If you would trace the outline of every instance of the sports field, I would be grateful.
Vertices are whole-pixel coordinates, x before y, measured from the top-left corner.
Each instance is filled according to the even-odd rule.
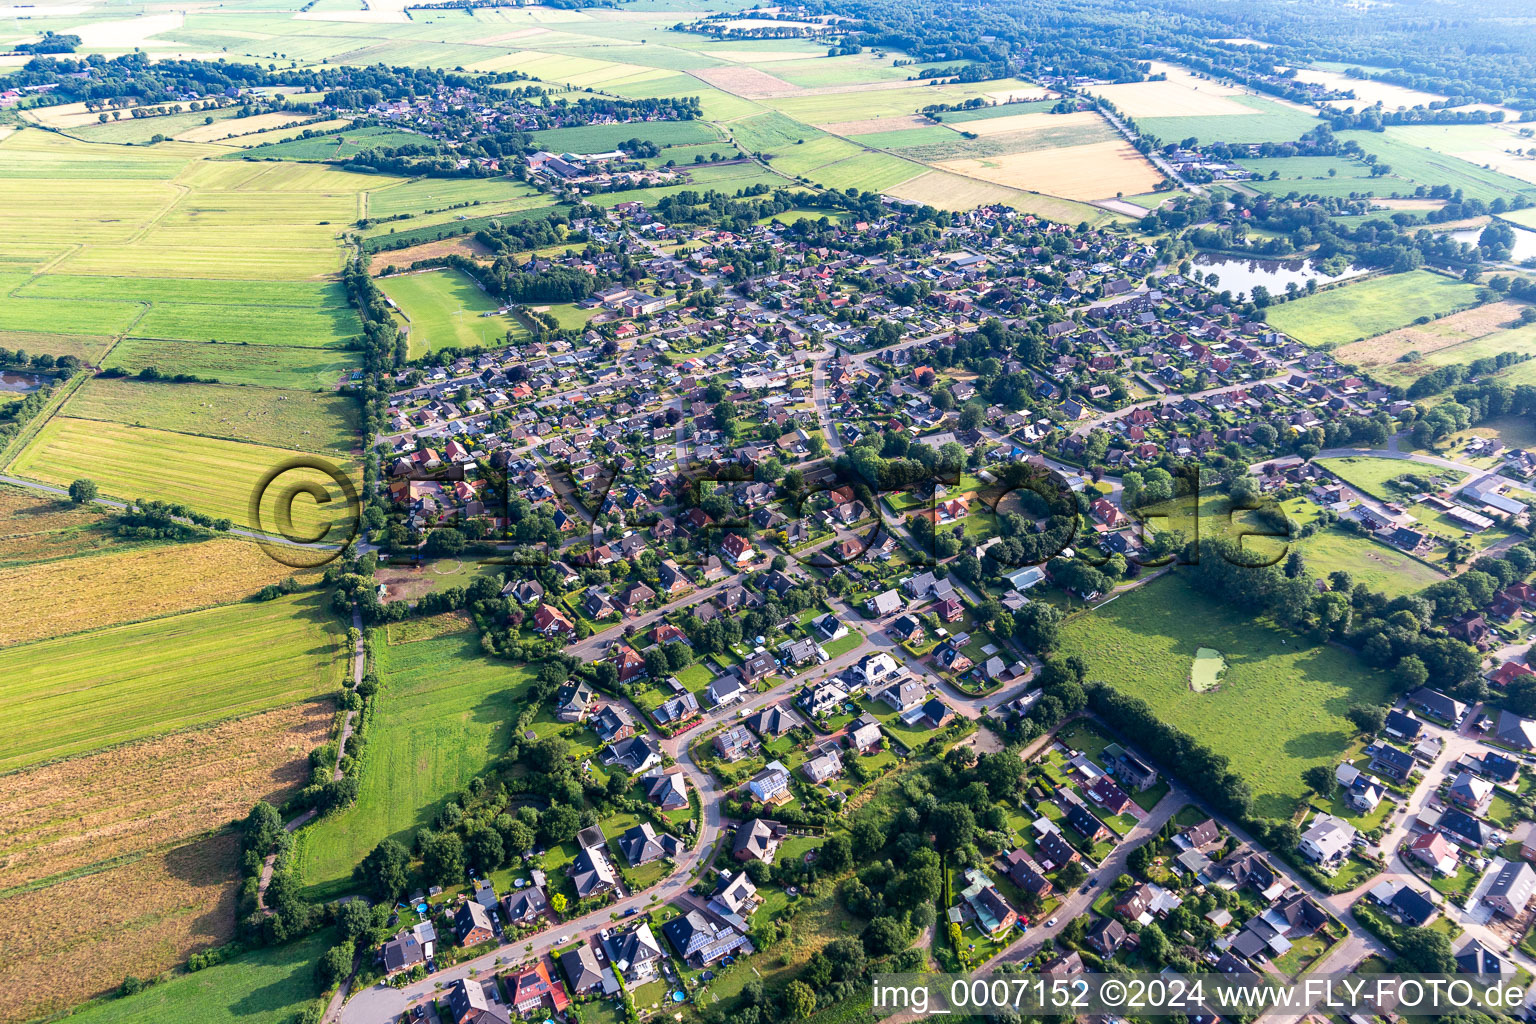
[[[322,593],[311,592],[263,603],[234,605],[0,649],[0,693],[13,721],[0,762],[1,771],[281,706],[335,692],[346,670],[345,632]]]
[[[69,417],[108,421],[163,430],[308,451],[342,453],[353,451],[360,443],[357,402],[349,396],[303,391],[141,381],[133,379],[91,378],[67,402],[63,411]]]
[[[1476,303],[1477,286],[1429,271],[1417,270],[1402,274],[1376,276],[1270,307],[1265,318],[1270,325],[1310,347],[1326,348],[1372,337],[1411,323],[1420,316],[1433,317]]]
[[[250,502],[266,474],[291,464],[300,454],[289,450],[106,422],[56,416],[49,420],[11,466],[13,474],[64,487],[79,477],[96,480],[102,495],[126,501],[142,498],[177,502],[211,517],[230,519],[236,526],[273,532],[278,495],[291,485],[328,482],[328,478],[317,470],[297,469],[284,473],[278,487],[266,489],[258,520],[251,515]],[[317,537],[328,523],[342,524],[350,514],[339,486],[329,483],[330,502],[322,507],[310,496],[300,496],[292,504],[293,539]],[[351,472],[344,461],[338,463],[339,470]]]
[[[413,358],[447,347],[471,348],[490,347],[501,343],[507,331],[519,337],[527,331],[513,316],[495,313],[500,306],[468,275],[453,268],[389,277],[379,282],[381,289],[394,301],[409,323],[410,354]]]
[[[1062,631],[1061,653],[1081,655],[1089,665],[1089,676],[1149,702],[1160,717],[1226,756],[1254,789],[1258,814],[1286,818],[1306,791],[1300,776],[1311,765],[1335,766],[1356,731],[1344,715],[1351,702],[1382,703],[1388,692],[1388,678],[1364,665],[1350,652],[1308,641],[1209,598],[1176,577],[1164,577],[1069,621]],[[1195,657],[1202,647],[1219,651],[1227,667],[1215,692],[1196,693],[1189,684]]]
[[[471,630],[422,641],[390,645],[378,634],[374,648],[382,687],[370,727],[367,757],[358,801],[353,807],[324,819],[303,835],[302,878],[317,896],[341,892],[349,884],[352,869],[379,841],[392,836],[410,846],[417,828],[427,826],[444,802],[507,747],[520,696],[533,676],[529,670],[490,660],[481,655],[477,634]]]

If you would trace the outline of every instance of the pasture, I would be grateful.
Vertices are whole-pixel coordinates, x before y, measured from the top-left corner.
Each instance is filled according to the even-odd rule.
[[[1227,102],[1247,110],[1241,113],[1209,114],[1197,116],[1170,116],[1148,115],[1135,117],[1138,128],[1144,133],[1154,135],[1165,142],[1194,137],[1201,143],[1220,142],[1241,144],[1294,141],[1321,123],[1317,117],[1284,104],[1254,96],[1233,95],[1225,98]]]
[[[285,160],[307,162],[320,162],[345,159],[366,149],[382,146],[397,146],[422,141],[422,136],[405,130],[382,126],[348,129],[332,134],[319,134],[306,138],[296,138],[261,144],[221,158],[227,160]]]
[[[495,313],[500,304],[488,295],[471,277],[455,268],[393,276],[379,281],[380,288],[397,306],[407,321],[410,353],[413,358],[447,347],[473,348],[498,346],[508,331],[519,337],[527,331],[513,316]]]
[[[1434,317],[1475,303],[1477,286],[1421,269],[1402,274],[1379,275],[1270,307],[1265,313],[1268,324],[1310,347],[1329,348],[1380,334],[1409,324],[1420,317]]]
[[[0,646],[65,635],[130,621],[138,621],[247,599],[266,585],[279,583],[295,574],[294,570],[271,559],[256,543],[227,537],[194,544],[147,547],[12,568],[0,568],[0,588],[15,607],[0,623]]]
[[[599,153],[612,151],[622,143],[636,138],[652,142],[661,148],[712,143],[720,140],[720,133],[709,123],[699,120],[684,121],[656,121],[593,125],[545,130],[531,133],[530,138],[535,146],[550,152]]]
[[[361,368],[361,357],[354,352],[332,349],[299,348],[283,346],[174,341],[126,338],[107,354],[104,366],[136,373],[150,365],[168,373],[186,373],[235,385],[252,385],[284,389],[333,390],[353,372]]]
[[[0,857],[5,861],[4,888],[27,885],[199,836],[248,812],[255,800],[264,799],[277,805],[309,780],[308,752],[327,742],[335,709],[331,700],[317,700],[51,763],[0,776]]]
[[[168,1020],[195,1020],[202,1024],[286,1024],[309,1001],[321,995],[314,979],[314,965],[335,938],[324,929],[296,942],[246,953],[231,961],[148,988],[137,995],[91,1007],[76,1015],[78,1024],[156,1024]]]
[[[107,748],[117,744],[264,711],[333,693],[346,671],[345,630],[320,593],[306,593],[262,603],[233,605],[0,649],[0,697],[11,711],[13,724],[0,759],[0,771]]]
[[[12,473],[65,487],[75,479],[86,477],[96,480],[103,496],[127,500],[142,498],[177,502],[209,516],[227,518],[240,527],[274,530],[277,493],[291,484],[318,482],[330,493],[330,505],[322,506],[307,495],[296,500],[292,507],[295,538],[316,536],[328,524],[342,525],[347,511],[339,488],[318,470],[296,470],[283,474],[280,486],[269,490],[256,522],[249,504],[264,474],[293,462],[297,453],[284,449],[107,422],[56,416],[49,420],[11,466]]]
[[[1332,768],[1352,743],[1355,730],[1344,714],[1354,702],[1381,703],[1390,690],[1386,676],[1363,665],[1352,653],[1309,641],[1215,601],[1174,576],[1153,581],[1094,610],[1076,615],[1062,629],[1061,652],[1081,656],[1089,665],[1089,679],[1107,682],[1118,690],[1147,701],[1159,716],[1225,756],[1254,789],[1258,814],[1286,819],[1306,792],[1300,775],[1313,764]],[[1197,693],[1190,687],[1190,674],[1199,648],[1218,650],[1227,666],[1215,692]]]
[[[1440,572],[1396,548],[1377,540],[1331,527],[1298,541],[1297,546],[1309,568],[1320,577],[1337,570],[1348,572],[1355,582],[1392,598],[1414,593],[1445,578]]]
[[[448,179],[425,178],[391,185],[366,192],[367,214],[371,219],[405,215],[418,216],[423,213],[454,208],[466,203],[480,205],[542,196],[526,185],[512,180]],[[481,210],[464,208],[456,216],[467,212],[478,216]]]
[[[305,391],[141,381],[136,379],[97,377],[87,380],[67,401],[61,413],[73,418],[108,421],[175,432],[301,450],[338,454],[353,452],[361,443],[357,401],[346,395]]]
[[[1442,365],[1467,365],[1477,359],[1509,352],[1536,356],[1536,330],[1530,325],[1520,325],[1518,318],[1522,305],[1511,300],[1486,304],[1419,325],[1413,325],[1340,348],[1336,353],[1340,360],[1368,370],[1382,383],[1406,387],[1419,377]],[[1523,364],[1517,364],[1499,372],[1501,380],[1530,369]]]
[[[522,696],[533,675],[530,670],[482,657],[476,633],[464,632],[390,646],[379,634],[374,646],[381,685],[372,723],[359,796],[355,805],[316,824],[302,835],[301,877],[315,895],[337,895],[350,887],[351,870],[379,841],[392,837],[410,845],[418,828],[427,826],[444,803],[507,748]]]
[[[8,485],[0,485],[0,564],[11,565],[71,556],[112,546],[117,542],[102,526],[104,516],[98,508],[71,505],[67,500]]]
[[[72,877],[43,888],[22,890],[0,900],[0,910],[15,932],[0,959],[0,1003],[8,1020],[25,1020],[52,1014],[118,987],[127,974],[150,978],[184,961],[189,954],[225,943],[233,936],[238,848],[234,836],[222,836],[142,857],[99,872]],[[78,908],[76,913],[60,913],[60,907]],[[312,977],[312,964],[306,964],[305,978]]]

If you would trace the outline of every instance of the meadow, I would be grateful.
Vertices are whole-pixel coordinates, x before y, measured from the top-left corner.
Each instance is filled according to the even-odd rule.
[[[290,944],[255,951],[199,972],[181,975],[129,997],[90,1007],[74,1016],[78,1024],[158,1024],[169,1019],[196,1020],[201,1024],[286,1024],[309,1001],[321,995],[314,977],[314,965],[335,938],[324,930]]]
[[[382,635],[376,636],[375,650],[381,687],[369,729],[369,741],[358,800],[352,807],[323,819],[302,835],[301,877],[315,896],[337,896],[349,887],[352,869],[378,842],[391,837],[410,845],[417,829],[427,826],[444,803],[509,746],[512,725],[533,672],[482,657],[476,632],[466,631],[401,644],[386,644]]]
[[[410,352],[412,359],[446,347],[475,348],[499,345],[507,331],[519,337],[527,331],[512,315],[495,314],[499,306],[469,275],[455,268],[388,277],[378,283],[386,295],[393,300],[409,322]]]
[[[30,490],[8,485],[0,485],[0,565],[13,565],[71,556],[115,546],[118,542],[103,526],[104,517],[98,508],[70,505],[66,499],[42,495]]]
[[[1311,765],[1335,766],[1356,732],[1344,714],[1354,702],[1382,703],[1390,689],[1385,675],[1363,665],[1351,652],[1311,642],[1211,599],[1176,577],[1166,576],[1068,621],[1062,632],[1061,653],[1080,655],[1089,665],[1089,676],[1148,702],[1160,717],[1226,757],[1255,790],[1257,813],[1286,819],[1306,791],[1300,776]],[[1204,646],[1220,652],[1228,667],[1217,690],[1196,694],[1189,681],[1196,650]]]
[[[294,449],[341,454],[354,451],[360,443],[357,401],[351,397],[332,393],[196,384],[181,384],[98,377],[86,381],[66,403],[62,413],[72,418],[109,421],[181,433]]]
[[[689,121],[661,121],[609,124],[553,129],[531,133],[530,138],[535,146],[550,152],[597,153],[613,151],[621,143],[637,138],[649,141],[663,148],[715,142],[720,140],[720,133],[706,121],[693,120]]]
[[[1495,334],[1517,321],[1522,304],[1507,300],[1487,304],[1432,320],[1424,324],[1414,324],[1339,348],[1333,353],[1340,361],[1369,370],[1386,383],[1408,383],[1422,371],[1415,372],[1419,361],[1405,362],[1404,357],[1417,352],[1422,358],[1446,350],[1453,352],[1464,343]]]
[[[1440,480],[1447,484],[1459,482],[1464,475],[1457,471],[1434,467],[1406,460],[1363,456],[1350,456],[1316,460],[1318,466],[1334,474],[1355,488],[1382,500],[1398,500],[1407,493],[1388,485],[1390,481],[1407,474]]]
[[[414,217],[429,211],[445,210],[465,203],[483,205],[518,199],[538,198],[541,203],[548,201],[542,194],[520,182],[504,180],[455,179],[426,178],[387,186],[366,192],[367,214],[371,219],[409,215]]]
[[[358,129],[349,129],[336,133],[264,143],[221,158],[227,160],[283,160],[309,162],[319,162],[345,159],[366,149],[382,146],[419,143],[423,137],[418,134],[391,127],[378,126]]]
[[[0,762],[1,771],[275,708],[335,692],[346,670],[345,631],[321,593],[310,592],[263,603],[233,605],[0,649],[0,696],[10,710],[13,723]]]
[[[152,977],[184,961],[188,954],[223,944],[233,936],[238,845],[234,836],[222,836],[139,858],[111,868],[66,879],[48,887],[20,890],[0,899],[0,912],[15,932],[0,955],[0,1013],[6,1021],[22,1021],[52,1014],[118,987],[126,976]],[[312,965],[305,965],[305,978],[312,977]],[[200,1012],[189,1019],[207,1020]],[[63,907],[75,908],[75,912],[61,913]]]
[[[1310,347],[1327,348],[1375,336],[1411,323],[1418,318],[1439,316],[1476,303],[1477,286],[1459,280],[1419,269],[1408,273],[1376,276],[1270,307],[1265,313],[1268,324]]]
[[[323,472],[298,468],[284,473],[279,486],[266,490],[258,521],[252,516],[251,499],[266,473],[291,464],[298,453],[284,449],[107,422],[56,416],[49,420],[11,466],[12,473],[64,487],[79,477],[96,480],[102,495],[127,501],[142,498],[176,502],[214,518],[224,517],[242,528],[274,530],[277,496],[291,484],[315,482],[327,487],[330,503],[320,506],[309,496],[300,496],[292,506],[295,539],[318,536],[327,525],[343,526],[349,514],[343,493]],[[336,467],[343,472],[353,471],[344,463]]]
[[[200,836],[246,813],[259,798],[278,805],[309,780],[308,753],[327,741],[335,710],[331,700],[314,700],[193,730],[127,744],[96,753],[0,775],[0,892],[58,877]]]
[[[127,338],[115,345],[106,358],[103,367],[121,369],[134,374],[151,365],[166,373],[183,373],[232,385],[251,385],[275,388],[331,391],[361,367],[361,355],[350,351],[281,346],[157,340]]]

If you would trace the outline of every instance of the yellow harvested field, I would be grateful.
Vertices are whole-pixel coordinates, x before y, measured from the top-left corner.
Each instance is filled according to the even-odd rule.
[[[1312,68],[1296,69],[1295,79],[1305,83],[1319,83],[1338,91],[1353,91],[1357,99],[1331,101],[1326,105],[1338,108],[1354,107],[1358,109],[1381,102],[1386,110],[1394,110],[1402,107],[1423,106],[1432,102],[1445,100],[1444,96],[1383,82],[1351,78],[1341,72]]]
[[[182,12],[161,14],[143,14],[125,19],[99,22],[84,22],[70,30],[81,37],[81,52],[100,52],[104,50],[119,50],[126,51],[144,47],[154,36],[182,28],[185,20]]]
[[[1197,87],[1202,91],[1209,91],[1221,95],[1241,95],[1245,90],[1235,86],[1213,80],[1198,74],[1186,67],[1164,61],[1153,60],[1149,62],[1151,73],[1164,75],[1168,81],[1188,87]]]
[[[279,804],[309,780],[308,753],[326,742],[335,711],[331,701],[317,700],[222,723],[209,728],[174,734],[0,776],[0,891],[198,836],[245,814],[257,799]]]
[[[998,104],[1004,104],[1022,102],[1033,102],[1055,98],[1059,94],[1043,88],[1031,85],[1020,88],[987,92],[984,95]]]
[[[174,136],[181,141],[203,143],[215,142],[262,131],[266,129],[278,129],[298,121],[306,120],[309,116],[292,113],[267,113],[232,119],[217,120],[210,124],[197,125]]]
[[[65,104],[30,108],[19,112],[23,120],[52,128],[66,129],[82,127],[99,123],[99,115],[101,111],[87,109],[84,101]],[[122,108],[124,117],[128,116],[128,108]]]
[[[752,67],[734,65],[692,71],[693,75],[708,84],[724,91],[747,99],[778,98],[802,95],[809,90]]]
[[[1007,203],[1014,194],[1012,190],[986,182],[935,169],[884,190],[885,194],[930,205],[939,209],[958,210],[996,203]]]
[[[195,544],[177,545],[67,559],[0,570],[0,593],[5,593],[11,610],[0,619],[0,646],[43,639],[126,622],[138,621],[246,599],[264,587],[294,577],[297,571],[272,559],[254,542],[225,537]]]
[[[925,117],[917,115],[903,115],[899,116],[869,118],[825,124],[820,126],[826,131],[836,135],[852,136],[918,128],[931,127],[934,123]],[[984,120],[974,123],[984,123]]]
[[[1168,80],[1084,87],[1090,92],[1113,103],[1121,112],[1131,117],[1169,117],[1192,116],[1253,115],[1254,110],[1229,98],[1235,91],[1208,80],[1176,81]]]
[[[233,935],[238,847],[235,836],[220,836],[38,889],[25,890],[0,901],[0,918],[7,922],[8,939],[0,953],[0,1003],[6,1021],[21,1021],[49,1015],[113,989],[128,975],[151,978],[185,960],[188,955],[225,943]]]
[[[1487,335],[1503,327],[1518,323],[1523,303],[1504,300],[1462,311],[1422,325],[1412,325],[1341,347],[1334,352],[1340,362],[1367,368],[1394,362],[1411,351],[1424,355]]]
[[[440,258],[450,255],[458,255],[466,258],[488,262],[491,251],[474,237],[466,235],[426,242],[396,250],[381,252],[371,257],[370,270],[375,274],[382,274],[392,270],[408,270],[418,260]]]
[[[1151,191],[1163,177],[1145,159],[1122,139],[1036,152],[1022,153],[986,158],[968,158],[939,161],[940,168],[1008,187],[1076,200],[1094,200],[1114,197],[1118,193],[1133,195]]]
[[[961,123],[958,127],[967,132],[984,137],[1022,131],[1029,131],[1048,128],[1083,126],[1102,126],[1104,122],[1100,114],[1092,110],[1081,110],[1063,114],[1053,114],[1044,112],[1024,113],[991,118],[982,118]]]
[[[700,51],[709,56],[734,63],[769,63],[781,61],[798,60],[821,57],[824,53],[817,51],[783,50],[750,50],[721,49]]]

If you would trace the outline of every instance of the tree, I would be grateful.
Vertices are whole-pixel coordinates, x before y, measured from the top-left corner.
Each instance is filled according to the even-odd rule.
[[[563,894],[557,892],[551,894],[549,902],[552,909],[557,913],[564,913],[568,902],[567,899]]]
[[[450,831],[438,832],[424,831],[417,837],[425,873],[430,879],[442,885],[452,884],[461,880],[465,866],[463,843],[458,834]]]
[[[791,982],[785,989],[785,1003],[791,1017],[795,1019],[805,1019],[811,1016],[816,1010],[816,995],[809,985],[797,980]]]
[[[354,956],[353,945],[349,942],[336,945],[327,950],[318,963],[316,969],[316,975],[323,989],[331,989],[338,985],[350,974]]]
[[[974,839],[976,829],[974,816],[969,808],[958,802],[939,805],[930,815],[929,824],[936,836],[939,849],[951,853],[971,843]]]
[[[573,838],[580,827],[580,816],[574,808],[563,805],[557,805],[549,808],[542,816],[540,822],[540,831],[550,845],[566,842]]]
[[[1314,765],[1305,770],[1303,774],[1303,781],[1313,792],[1322,797],[1327,797],[1332,793],[1336,780],[1334,772],[1329,769],[1327,765]]]
[[[1346,713],[1350,719],[1362,733],[1376,733],[1383,727],[1386,716],[1386,709],[1379,706],[1360,703],[1350,705]]]
[[[1088,872],[1081,862],[1074,860],[1059,870],[1058,874],[1061,882],[1065,888],[1072,889],[1082,884],[1087,878]]]
[[[909,933],[899,920],[889,915],[883,915],[871,921],[862,934],[861,938],[869,955],[873,957],[886,956],[906,948],[910,941]]]
[[[1400,933],[1397,948],[1400,962],[1407,972],[1430,974],[1452,974],[1457,972],[1449,941],[1444,934],[1426,928],[1410,927]]]
[[[405,891],[409,881],[407,871],[409,860],[409,853],[403,845],[393,839],[386,839],[377,845],[354,871],[354,877],[365,883],[371,896],[379,902],[394,903]]]
[[[836,875],[847,869],[852,863],[851,847],[848,838],[840,834],[834,834],[827,839],[819,849],[817,863],[821,870],[831,875]]]
[[[69,486],[68,492],[71,502],[77,505],[87,504],[95,500],[98,495],[98,487],[93,480],[86,478],[81,478],[73,481]]]
[[[338,924],[342,933],[355,946],[368,938],[374,927],[374,912],[365,900],[353,899],[341,905],[338,911]]]

